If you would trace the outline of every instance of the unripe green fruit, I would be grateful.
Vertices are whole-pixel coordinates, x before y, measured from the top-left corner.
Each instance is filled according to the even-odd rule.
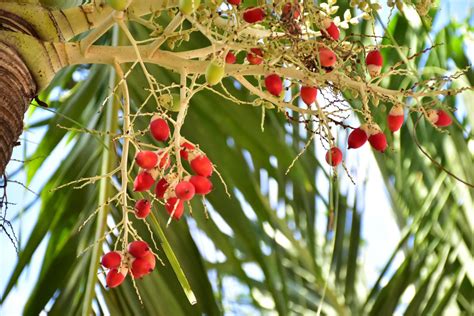
[[[189,15],[195,11],[199,6],[201,2],[201,0],[179,0],[179,8],[181,12],[187,15]]]
[[[128,1],[126,0],[107,0],[107,2],[114,10],[119,11],[124,11],[127,7]]]
[[[222,2],[223,1],[213,0],[205,0],[205,5],[210,9],[216,9]]]
[[[175,112],[179,112],[179,110],[181,106],[180,101],[179,94],[175,93],[174,92],[171,96],[171,99],[165,106],[168,111]]]
[[[214,85],[218,83],[222,80],[223,77],[225,72],[224,70],[224,66],[222,66],[215,62],[211,62],[208,66],[206,70],[206,75],[205,73],[206,80],[209,85]]]
[[[180,108],[180,98],[179,94],[174,93],[172,94],[165,94],[161,95],[158,99],[159,103],[159,105],[169,111],[176,112],[178,112]]]
[[[177,94],[172,94],[172,100],[170,104],[170,108],[168,109],[169,111],[178,112],[180,109],[180,96]]]

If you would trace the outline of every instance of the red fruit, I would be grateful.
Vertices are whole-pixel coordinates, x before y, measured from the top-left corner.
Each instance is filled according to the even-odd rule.
[[[383,153],[386,150],[387,146],[387,142],[385,134],[382,132],[380,131],[374,134],[373,134],[368,138],[369,142],[374,149]]]
[[[131,271],[131,272],[134,278],[138,278],[142,276],[150,273],[153,269],[151,264],[147,259],[143,258],[137,258],[132,262]]]
[[[198,175],[204,176],[205,177],[209,177],[211,176],[213,171],[213,167],[211,161],[204,155],[200,155],[193,159],[190,164],[191,165],[191,169]]]
[[[202,176],[196,175],[191,177],[189,181],[192,183],[195,189],[195,193],[197,194],[206,195],[212,191],[213,187],[212,182],[207,178]]]
[[[166,141],[169,137],[170,133],[170,129],[166,120],[161,118],[158,116],[154,116],[151,121],[150,124],[150,130],[152,135],[156,140],[161,141]]]
[[[294,5],[294,6],[289,2],[285,4],[282,9],[282,19],[287,20],[293,19],[295,20],[299,18],[301,12],[300,11],[299,5]]]
[[[396,132],[400,129],[403,124],[404,120],[404,116],[403,115],[399,116],[388,115],[387,120],[388,126],[391,132]]]
[[[241,4],[241,0],[227,0],[228,3],[233,5],[237,6]]]
[[[366,64],[370,74],[373,77],[379,75],[383,64],[383,58],[379,50],[373,50],[367,54],[366,60]]]
[[[150,189],[153,185],[155,181],[152,176],[151,174],[146,171],[141,171],[137,176],[135,179],[134,184],[134,191],[137,192],[142,192]]]
[[[168,153],[160,150],[159,150],[156,152],[158,157],[159,162],[158,163],[158,167],[161,169],[166,169],[169,167],[171,162],[170,161]]]
[[[300,91],[300,96],[303,101],[304,102],[309,106],[314,102],[315,102],[317,95],[317,91],[318,91],[316,87],[304,86],[303,86]]]
[[[250,49],[251,52],[247,54],[247,60],[248,60],[250,64],[257,65],[261,64],[263,62],[263,58],[261,58],[263,55],[263,53],[261,49],[257,48],[254,48]]]
[[[338,40],[340,36],[340,32],[339,29],[334,22],[330,22],[329,26],[327,27],[325,31],[332,39],[337,41]]]
[[[155,167],[158,161],[158,157],[156,153],[151,151],[141,151],[139,152],[138,152],[135,158],[137,165],[144,169],[151,169]]]
[[[268,75],[265,79],[265,86],[268,91],[273,95],[278,96],[280,95],[283,89],[283,83],[281,79],[278,75],[274,74],[270,75]]]
[[[428,117],[430,121],[434,124],[439,127],[446,127],[450,125],[451,125],[452,121],[451,117],[444,111],[442,110],[429,110],[428,113]]]
[[[404,121],[404,116],[403,107],[399,106],[393,106],[389,113],[387,117],[387,121],[389,129],[393,132],[394,132],[398,131],[401,127]]]
[[[261,8],[257,8],[251,7],[243,12],[243,19],[248,23],[255,23],[259,22],[263,20],[265,16],[265,11]]]
[[[145,274],[140,274],[136,271],[135,271],[132,269],[130,269],[131,275],[134,279],[139,279],[143,277],[144,275]]]
[[[152,252],[148,252],[142,259],[147,260],[150,264],[151,271],[152,269],[153,271],[156,265],[156,260],[155,256]]]
[[[327,151],[325,158],[328,164],[332,165],[330,166],[335,166],[339,165],[342,161],[342,153],[340,149],[336,147],[332,147],[331,149]]]
[[[183,201],[175,197],[171,198],[166,201],[165,207],[167,211],[170,215],[174,214],[172,215],[175,220],[179,220],[182,216],[184,212],[184,205]]]
[[[355,148],[353,149],[358,148],[365,144],[365,143],[368,139],[367,133],[364,130],[360,128],[356,128],[349,134],[348,143],[348,149]]]
[[[187,181],[182,181],[176,186],[175,190],[176,196],[181,200],[186,201],[190,200],[194,197],[195,191],[195,189],[192,183]]]
[[[123,282],[125,278],[125,274],[123,274],[116,269],[113,269],[109,271],[106,276],[106,283],[107,287],[112,288],[114,288],[118,286]]]
[[[236,57],[233,53],[229,51],[226,56],[225,58],[225,62],[228,64],[234,64],[236,61]]]
[[[102,257],[101,262],[102,266],[106,267],[104,268],[112,269],[117,268],[120,266],[122,258],[121,254],[115,251],[112,251],[107,253]]]
[[[185,142],[181,144],[181,148],[184,148],[180,150],[180,155],[184,160],[188,160],[189,156],[189,151],[191,151],[195,149],[195,146],[187,142]]]
[[[437,112],[438,116],[438,119],[436,123],[435,124],[439,127],[445,127],[451,125],[452,121],[451,117],[444,111],[442,110],[438,110]]]
[[[141,258],[143,257],[149,252],[149,248],[148,244],[144,241],[134,241],[128,244],[128,251],[133,257],[137,258]]]
[[[164,178],[159,180],[155,188],[155,194],[158,199],[163,199],[164,197],[164,195],[169,186],[169,184]]]
[[[148,200],[144,199],[140,199],[142,200],[138,200],[135,205],[135,213],[136,217],[141,219],[146,218],[151,211],[151,204]]]
[[[321,47],[319,50],[319,60],[321,64],[321,66],[326,67],[333,67],[335,64],[337,60],[337,58],[334,52],[331,50],[325,47]]]

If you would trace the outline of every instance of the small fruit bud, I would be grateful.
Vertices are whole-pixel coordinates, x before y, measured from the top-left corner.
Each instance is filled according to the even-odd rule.
[[[162,98],[167,97],[164,100],[160,99],[161,103],[162,106],[169,111],[176,112],[178,112],[179,111],[181,106],[180,102],[180,98],[179,94],[175,93],[174,93],[170,95],[163,95],[159,98]]]
[[[325,159],[328,164],[334,167],[335,166],[339,165],[342,161],[342,153],[340,149],[336,147],[333,147],[329,150],[328,150],[325,156]]]
[[[151,204],[148,200],[144,199],[141,199],[137,201],[135,205],[135,214],[137,218],[142,219],[147,217],[151,211]]]
[[[278,75],[274,74],[271,74],[265,78],[265,86],[268,91],[273,95],[278,97],[281,93],[283,89],[283,84],[281,79]]]
[[[188,160],[189,156],[189,152],[195,149],[195,146],[187,142],[185,142],[181,144],[181,148],[180,153],[181,158],[185,160]]]
[[[348,138],[348,149],[355,149],[360,147],[365,144],[368,139],[367,133],[361,128],[355,128],[350,134]]]
[[[168,189],[169,185],[169,183],[164,178],[159,180],[155,188],[155,194],[158,199],[163,199],[166,191]]]
[[[106,276],[106,283],[107,287],[112,288],[114,288],[120,285],[124,280],[126,275],[117,269],[113,269],[109,271]]]
[[[213,85],[217,84],[221,81],[224,76],[225,72],[224,67],[215,62],[210,62],[207,67],[205,75],[206,80],[208,84],[212,86]]]
[[[320,49],[319,47],[319,60],[321,64],[322,67],[332,67],[336,64],[337,58],[334,52],[331,50],[325,47],[321,47]]]
[[[165,205],[166,211],[167,209],[168,214],[172,215],[175,220],[179,220],[182,216],[184,212],[184,205],[183,201],[175,197],[172,197],[167,200]]]
[[[158,141],[166,141],[169,137],[170,133],[170,129],[166,120],[157,115],[156,115],[151,119],[150,126],[150,130],[153,137]]]
[[[101,262],[102,266],[106,267],[104,268],[112,269],[117,268],[119,267],[121,263],[122,257],[120,253],[115,251],[112,251],[107,253],[102,257]]]
[[[404,120],[404,114],[403,107],[399,105],[394,105],[391,109],[388,116],[387,117],[387,123],[389,128],[391,132],[395,132],[399,130],[403,124]]]
[[[190,200],[194,197],[195,191],[195,189],[192,183],[187,181],[181,181],[181,182],[177,184],[175,189],[176,197],[180,199],[181,200],[186,201]]]
[[[451,125],[452,121],[451,117],[444,111],[442,110],[429,110],[427,111],[428,117],[428,119],[434,124],[439,127],[446,127],[450,125]]]
[[[141,258],[149,262],[151,271],[148,272],[150,272],[155,269],[156,263],[156,259],[154,254],[150,251],[143,257]]]
[[[133,257],[137,258],[141,258],[143,257],[149,252],[149,248],[148,244],[144,241],[134,241],[128,244],[128,251]]]
[[[154,168],[157,164],[158,160],[158,157],[156,153],[151,151],[141,151],[139,152],[138,152],[135,158],[135,160],[138,166],[144,169],[150,169]]]
[[[265,11],[261,8],[257,8],[251,7],[244,11],[243,15],[243,19],[248,23],[256,23],[262,21],[265,17]]]
[[[435,124],[439,127],[446,127],[450,125],[451,125],[452,121],[451,117],[446,112],[442,110],[438,110],[437,112],[438,116],[438,119]]]
[[[227,1],[229,4],[237,6],[241,4],[241,0],[227,0]]]
[[[305,86],[303,86],[300,91],[300,96],[304,103],[305,103],[309,106],[313,103],[315,102],[317,95],[317,87]]]
[[[383,58],[379,50],[373,50],[367,54],[366,61],[367,68],[371,77],[374,77],[379,75],[380,74],[383,63]]]
[[[205,177],[209,177],[211,176],[213,171],[213,167],[211,162],[207,156],[203,155],[199,155],[192,160],[190,164],[191,165],[191,169],[198,175],[204,176]]]
[[[257,48],[251,48],[249,53],[247,55],[247,59],[251,65],[258,65],[262,63],[263,62],[263,58],[261,58],[263,55],[263,53],[261,49]]]
[[[226,55],[225,60],[227,64],[234,64],[236,61],[236,57],[233,53],[229,51]]]
[[[374,149],[383,153],[386,150],[387,146],[387,142],[385,134],[381,131],[379,131],[373,134],[368,138],[369,142]]]
[[[122,11],[126,10],[128,5],[128,1],[126,0],[108,0],[107,2],[114,10],[118,11]]]
[[[158,150],[156,153],[158,157],[158,160],[157,167],[162,170],[169,168],[171,163],[168,153],[162,150]]]
[[[339,28],[338,28],[334,22],[329,19],[325,19],[327,20],[323,23],[323,25],[325,29],[322,33],[324,37],[329,37],[336,41],[339,40],[340,34]]]
[[[151,263],[143,257],[144,258],[137,258],[133,260],[131,267],[131,272],[133,277],[135,278],[139,278],[144,275],[148,274],[153,270],[152,267]],[[151,251],[147,253],[151,254]]]
[[[206,195],[212,191],[213,187],[212,182],[207,178],[202,176],[196,175],[195,175],[191,177],[189,181],[192,183],[195,189],[195,193],[197,194]]]
[[[200,5],[201,1],[202,0],[179,0],[179,8],[182,13],[188,15],[192,14],[193,12],[197,10]]]
[[[137,192],[141,192],[149,190],[153,185],[155,181],[153,177],[149,172],[145,171],[141,171],[137,176],[135,179],[134,184],[134,191]]]

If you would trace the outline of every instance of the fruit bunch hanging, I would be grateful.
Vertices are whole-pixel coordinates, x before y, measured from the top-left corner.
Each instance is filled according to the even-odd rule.
[[[179,160],[188,161],[192,174],[187,171],[181,164],[177,166],[172,145],[156,151],[150,151],[144,150],[137,153],[135,158],[135,162],[140,169],[134,181],[134,192],[144,192],[153,190],[156,199],[165,201],[164,207],[170,216],[178,221],[184,214],[184,204],[192,199],[197,195],[204,196],[208,194],[212,191],[213,185],[209,178],[213,172],[213,167],[212,163],[206,155],[194,145],[182,138],[180,143]],[[166,143],[170,137],[170,128],[166,119],[159,116],[154,116],[151,120],[149,127],[150,133],[154,140],[161,143]],[[151,211],[152,202],[146,199],[139,199],[135,205],[135,214],[137,218],[145,219]]]
[[[101,264],[105,269],[109,269],[106,275],[106,283],[107,287],[112,288],[119,286],[125,279],[128,273],[130,273],[131,277],[135,279],[141,278],[151,273],[154,269],[156,265],[156,260],[155,256],[151,251],[147,243],[143,241],[134,241],[129,244],[126,251],[121,252],[117,251],[110,251],[103,256],[101,260]]]

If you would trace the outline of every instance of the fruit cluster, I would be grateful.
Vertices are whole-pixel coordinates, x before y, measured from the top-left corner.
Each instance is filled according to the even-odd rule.
[[[236,15],[248,24],[269,23],[277,17],[280,24],[290,35],[302,35],[301,26],[305,24],[304,19],[308,16],[302,14],[302,7],[297,0],[274,5],[270,15],[264,7],[256,7],[252,6],[241,9],[242,0],[226,0],[227,4],[238,10]],[[337,49],[330,43],[340,41],[340,29],[329,16],[323,14],[310,21],[319,28],[321,40],[315,42],[314,56],[310,56],[311,61],[327,72],[333,71],[338,62],[338,55],[330,48]],[[369,118],[368,122],[353,130],[349,135],[348,144],[349,149],[359,148],[368,141],[375,150],[382,152],[386,150],[388,143],[385,135],[380,127]],[[366,72],[373,78],[379,77],[383,64],[383,58],[381,52],[377,49],[372,49],[365,57]],[[395,132],[400,129],[404,121],[404,110],[402,104],[394,104],[387,118],[387,125],[391,132]],[[264,85],[269,94],[276,97],[280,97],[284,88],[283,79],[277,74],[271,73],[265,76]],[[213,61],[209,65],[206,72],[206,78],[209,85],[216,85],[224,76],[224,66]],[[425,114],[430,122],[439,127],[448,126],[451,122],[449,115],[444,110],[427,110]],[[303,84],[300,90],[300,99],[309,107],[316,101],[318,87]],[[255,47],[247,51],[246,60],[251,65],[261,65],[265,60],[265,48]],[[343,160],[341,149],[333,146],[327,151],[326,160],[331,166],[338,166]],[[199,8],[200,1],[192,0],[187,1],[183,0],[180,4],[181,11],[186,14],[191,14]],[[226,64],[235,64],[237,59],[233,51],[228,51],[224,59]],[[209,1],[216,5],[222,1]]]
[[[323,44],[317,47],[317,59],[323,69],[330,73],[337,61],[336,54],[330,49]],[[212,60],[208,66],[205,74],[207,83],[212,86],[220,82],[225,73],[224,65]],[[282,7],[281,20],[285,22],[291,21],[293,27],[299,27],[299,22],[301,11],[298,4],[287,3]],[[242,12],[242,19],[246,22],[252,24],[262,22],[266,16],[265,10],[259,7],[249,7]],[[340,33],[339,29],[331,19],[327,18],[320,24],[322,25],[321,32],[323,37],[337,41]],[[264,51],[260,48],[256,47],[250,49],[246,57],[247,61],[252,65],[259,65],[263,63],[264,59]],[[271,78],[265,81],[267,88],[272,95],[279,95],[282,89],[281,79],[276,75]],[[181,11],[186,14],[190,14],[199,7],[200,1],[194,1],[193,6],[191,3],[187,4],[183,0],[180,4]],[[226,64],[234,64],[237,60],[236,56],[232,51],[228,51],[224,59]],[[238,6],[241,4],[241,0],[227,1],[230,5]],[[194,10],[188,11],[191,7]],[[269,89],[269,85],[274,87]]]
[[[133,142],[139,148],[150,148],[154,150],[138,150],[134,160],[139,169],[134,181],[134,192],[147,192],[146,197],[136,200],[134,207],[135,216],[139,219],[145,219],[151,212],[153,202],[162,205],[171,219],[178,220],[184,215],[185,202],[189,202],[197,195],[205,196],[212,191],[213,185],[210,178],[214,170],[213,164],[198,146],[181,137],[180,129],[184,121],[189,100],[200,89],[218,85],[227,74],[236,74],[235,79],[254,93],[257,97],[278,106],[280,110],[291,109],[303,116],[312,117],[302,122],[308,125],[314,122],[319,123],[320,131],[311,131],[320,135],[329,144],[325,159],[330,166],[336,167],[343,162],[343,154],[331,134],[331,124],[338,124],[347,128],[343,121],[348,118],[341,114],[337,119],[330,118],[333,112],[344,112],[336,105],[336,111],[329,111],[318,103],[318,89],[323,98],[326,90],[330,90],[335,95],[346,92],[362,95],[364,123],[350,132],[348,139],[348,149],[360,148],[368,141],[375,151],[384,152],[388,145],[386,135],[371,115],[368,100],[384,100],[394,104],[388,113],[386,125],[392,134],[400,130],[405,118],[403,98],[414,98],[414,88],[410,93],[385,89],[378,86],[382,78],[398,71],[397,66],[390,67],[387,73],[380,77],[383,64],[383,57],[378,46],[368,48],[349,40],[354,34],[340,40],[340,28],[345,25],[331,19],[332,10],[312,9],[308,2],[303,7],[298,0],[277,1],[272,5],[256,7],[240,7],[242,0],[206,0],[207,7],[201,6],[201,0],[179,0],[179,10],[190,20],[200,24],[199,31],[222,27],[219,31],[205,34],[212,43],[212,56],[206,49],[198,50],[198,56],[189,57],[189,63],[199,62],[199,66],[192,73],[197,75],[187,87],[189,73],[185,71],[181,72],[180,94],[160,94],[176,88],[154,90],[160,95],[156,102],[165,110],[179,113],[176,121],[167,116],[166,112],[153,116],[149,125],[149,131],[152,137],[160,145]],[[156,260],[147,243],[139,240],[128,243],[128,207],[126,200],[122,203],[125,229],[122,237],[123,251],[110,251],[102,257],[102,266],[107,269],[106,284],[110,289],[121,284],[128,273],[135,279],[145,276],[155,269]],[[423,113],[429,122],[438,127],[451,125],[451,118],[444,110],[435,110],[432,102],[427,109],[415,110]],[[299,91],[290,102],[283,101],[285,82],[298,87]],[[130,1],[111,0],[111,5],[115,10],[124,11]],[[198,76],[206,59],[205,75],[207,86],[201,86]],[[255,87],[244,78],[251,75],[262,82]],[[240,53],[245,54],[244,65],[236,65]],[[123,177],[123,191],[126,198],[128,178]],[[225,20],[225,28],[213,22],[220,19]],[[219,18],[214,19],[214,12],[209,13],[208,8],[219,13]],[[303,106],[293,104],[298,96]],[[123,154],[123,161],[125,166],[129,155]],[[121,168],[122,176],[129,174],[125,168]],[[223,42],[233,45],[220,48]],[[221,12],[223,2],[229,5]],[[219,37],[218,41],[212,40],[216,33]],[[125,122],[123,131],[129,130]],[[141,239],[134,233],[134,240]],[[241,36],[245,29],[250,32]],[[174,128],[172,136],[170,125]]]
[[[169,149],[160,149],[156,151],[141,151],[136,154],[135,161],[140,168],[139,172],[134,181],[134,192],[141,192],[149,191],[155,185],[154,191],[156,198],[165,201],[164,206],[170,216],[177,220],[181,218],[184,212],[184,202],[189,201],[196,195],[206,195],[212,191],[213,185],[209,178],[213,172],[213,167],[212,163],[206,155],[189,142],[183,139],[181,143],[179,155],[181,160],[189,161],[189,165],[194,174],[192,175],[180,176],[183,170],[176,170],[180,167],[173,165],[168,152],[172,147],[166,147]],[[169,140],[170,136],[170,128],[166,119],[156,115],[151,120],[149,127],[152,137],[159,142],[165,142]],[[146,199],[139,199],[135,205],[135,213],[136,217],[142,219],[147,217],[151,210],[151,202]]]
[[[106,275],[106,283],[107,287],[112,288],[119,286],[125,279],[126,275],[130,272],[130,275],[135,279],[141,278],[146,275],[150,274],[154,270],[156,263],[155,255],[151,252],[147,243],[143,241],[133,241],[128,246],[126,252],[111,251],[105,254],[101,259],[101,263],[104,268],[109,269]]]
[[[359,127],[354,129],[349,135],[348,140],[348,149],[355,149],[361,147],[368,141],[373,148],[378,151],[383,152],[386,150],[387,146],[386,136],[377,124],[373,123],[374,124],[363,124]],[[402,106],[393,106],[387,117],[387,124],[391,132],[397,132],[403,124],[404,120],[404,112]],[[428,120],[437,127],[448,127],[452,122],[451,118],[445,111],[432,109],[427,112]],[[342,153],[340,149],[336,147],[332,147],[326,154],[326,162],[332,166],[336,166],[342,162]]]

